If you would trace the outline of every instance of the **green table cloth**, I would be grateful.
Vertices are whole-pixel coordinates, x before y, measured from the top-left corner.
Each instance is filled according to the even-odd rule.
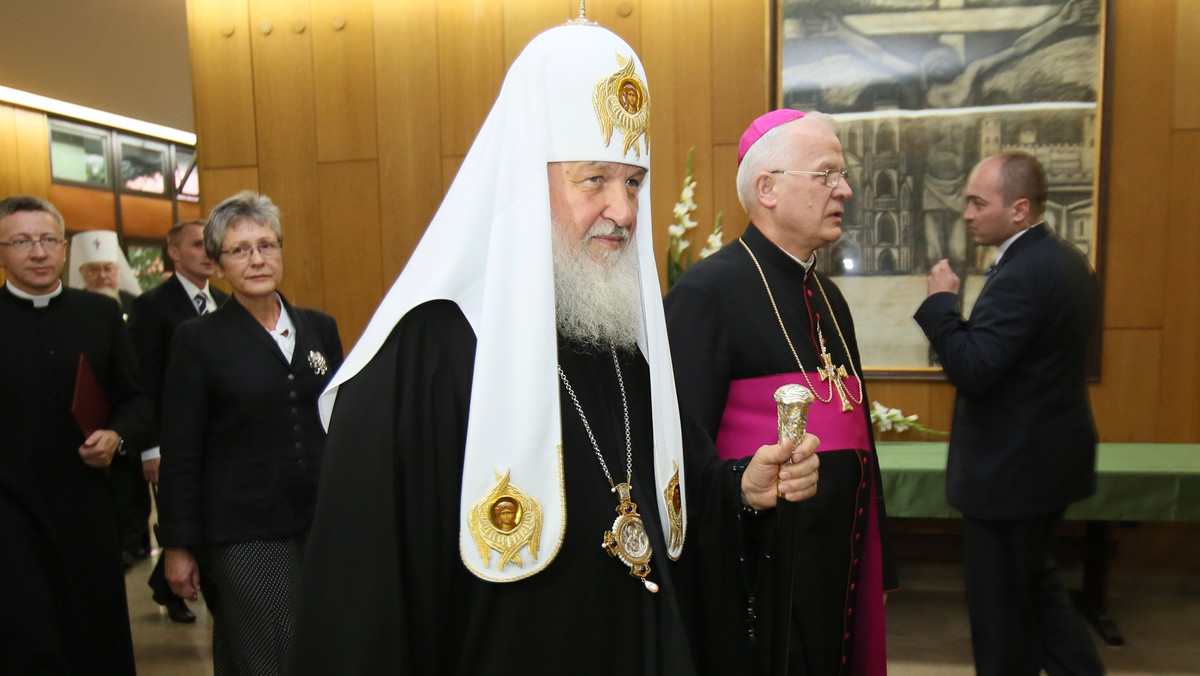
[[[1095,495],[1070,507],[1064,518],[1074,520],[1144,521],[1200,521],[1200,444],[1126,443],[1101,443],[1098,448],[1097,465],[1097,491]],[[947,504],[945,497],[945,466],[947,451],[947,442],[880,442],[877,446],[888,515],[896,517],[955,518],[961,515]]]

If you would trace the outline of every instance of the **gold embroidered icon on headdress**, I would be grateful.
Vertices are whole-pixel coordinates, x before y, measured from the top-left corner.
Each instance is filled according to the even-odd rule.
[[[663,491],[670,529],[668,549],[675,550],[682,545],[683,537],[682,497],[679,481],[678,461],[674,461],[674,473]]]
[[[498,471],[494,472],[498,483],[483,498],[472,506],[467,517],[469,529],[478,548],[485,567],[490,567],[490,552],[495,549],[499,554],[498,570],[502,570],[509,563],[514,563],[519,567],[524,567],[519,551],[527,546],[532,561],[536,563],[541,532],[542,512],[539,502],[509,482],[509,469],[502,474]]]
[[[649,133],[650,95],[645,83],[636,72],[632,56],[628,59],[617,54],[618,63],[621,67],[617,72],[597,82],[593,91],[593,102],[604,136],[604,146],[609,145],[614,127],[623,132],[622,155],[626,154],[632,148],[638,159],[641,155],[638,139],[643,138],[645,152],[649,153]]]

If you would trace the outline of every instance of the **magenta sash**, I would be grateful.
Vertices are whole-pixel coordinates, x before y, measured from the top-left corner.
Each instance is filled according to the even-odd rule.
[[[856,505],[855,509],[868,509],[867,539],[862,552],[863,558],[855,582],[857,603],[855,608],[852,676],[878,676],[886,674],[886,655],[881,552],[880,548],[873,451],[867,426],[869,422],[866,405],[854,404],[854,410],[844,413],[835,390],[830,402],[815,401],[809,409],[807,431],[820,439],[819,451],[856,449],[866,451],[870,461],[863,466],[863,477],[869,484],[867,505]],[[802,373],[797,372],[738,380],[731,383],[726,407],[716,442],[719,454],[724,460],[752,455],[760,446],[778,443],[777,410],[773,395],[778,387],[792,382],[808,386]],[[843,381],[850,393],[860,392],[857,378],[849,377]],[[828,385],[821,382],[817,373],[809,373],[808,377],[815,386]],[[828,398],[829,390],[822,387],[819,396]]]

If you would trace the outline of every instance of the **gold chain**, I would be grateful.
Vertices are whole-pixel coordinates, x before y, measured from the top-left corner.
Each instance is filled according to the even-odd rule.
[[[818,395],[795,349],[781,316],[764,272],[756,256],[747,244],[740,237],[738,241],[748,253],[759,274],[786,342],[803,376],[817,399],[823,403],[831,403],[835,392],[834,375],[830,374],[829,394],[827,398],[822,398]],[[814,277],[833,322],[844,349],[851,371],[858,382],[859,388],[859,394],[857,399],[847,391],[846,393],[853,402],[861,405],[863,400],[863,387],[861,378],[857,372],[851,359],[848,347],[834,313],[819,279],[814,273]],[[825,351],[823,337],[818,321],[817,329],[822,351]]]
[[[825,302],[843,348],[852,373],[857,381],[859,386],[859,394],[856,400],[851,394],[850,399],[855,403],[861,405],[863,402],[863,385],[861,376],[858,373],[851,358],[849,349],[832,308],[818,276],[814,272],[813,279],[815,280]],[[818,332],[820,336],[820,328],[818,322]]]

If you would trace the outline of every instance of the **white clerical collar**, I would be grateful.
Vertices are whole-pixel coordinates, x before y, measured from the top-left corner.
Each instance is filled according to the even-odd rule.
[[[816,252],[811,253],[807,260],[802,260],[785,249],[776,245],[776,246],[790,258],[800,265],[801,265],[806,274],[816,262]]]
[[[62,293],[63,287],[61,280],[54,290],[46,294],[40,295],[30,294],[19,289],[6,281],[5,284],[6,288],[15,296],[32,302],[35,308],[47,307],[50,301]]]
[[[1014,241],[1034,228],[1045,225],[1045,221],[1041,221],[1031,226],[1019,231],[1007,239],[998,246],[996,255],[993,264],[998,265],[1004,254]]]
[[[208,281],[206,280],[203,288],[199,287],[193,283],[185,276],[177,272],[176,276],[183,287],[189,299],[193,300],[197,294],[202,294],[206,300],[206,306],[205,313],[209,313],[215,311],[216,307],[215,299],[211,295]]]

